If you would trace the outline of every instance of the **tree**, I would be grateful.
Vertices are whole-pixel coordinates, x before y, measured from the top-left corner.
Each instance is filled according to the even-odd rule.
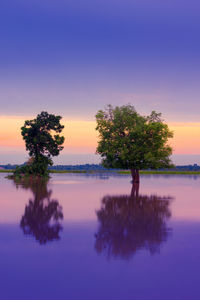
[[[139,182],[139,170],[144,169],[149,169],[168,168],[172,166],[169,156],[172,154],[172,148],[167,144],[168,138],[172,138],[173,134],[169,129],[167,124],[165,124],[161,118],[161,114],[154,111],[148,116],[143,116],[138,113],[132,105],[126,105],[119,107],[113,107],[109,104],[105,111],[99,110],[96,116],[97,126],[96,128],[99,132],[99,138],[100,138],[96,152],[101,155],[103,167],[111,168],[130,169],[132,176],[134,182]]]
[[[53,164],[52,161],[52,156],[57,156],[63,148],[64,137],[59,135],[63,130],[64,126],[60,124],[61,116],[56,116],[43,111],[44,112],[39,113],[36,118],[32,120],[26,120],[23,127],[21,127],[21,133],[26,145],[26,149],[29,153],[30,158],[29,163],[25,166],[21,168],[16,170],[16,172],[21,173],[25,173],[42,175],[46,175],[48,166]]]

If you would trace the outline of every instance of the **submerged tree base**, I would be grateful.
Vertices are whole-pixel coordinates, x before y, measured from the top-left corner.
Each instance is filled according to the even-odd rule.
[[[132,179],[133,183],[139,183],[140,179],[139,174],[139,170],[137,169],[131,169],[131,171]]]
[[[49,177],[49,173],[48,166],[51,165],[52,165],[52,161],[49,158],[45,157],[39,157],[41,158],[37,160],[33,159],[30,161],[32,162],[28,161],[25,165],[18,167],[20,166],[17,166],[13,173],[14,178],[15,177],[19,177],[20,178],[26,176],[31,176],[38,177],[36,176],[43,177]]]
[[[50,177],[49,175],[38,175],[34,174],[36,175],[30,174],[11,174],[13,175],[9,175],[4,178],[11,179],[16,181],[27,180],[39,180],[43,179],[47,181]]]

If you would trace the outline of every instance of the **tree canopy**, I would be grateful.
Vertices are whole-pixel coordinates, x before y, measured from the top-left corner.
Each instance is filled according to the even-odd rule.
[[[130,169],[132,172],[133,179],[139,180],[138,170],[143,169],[148,169],[169,168],[172,164],[169,156],[172,154],[172,149],[168,144],[168,139],[173,137],[173,133],[169,130],[168,126],[161,118],[161,114],[154,111],[153,110],[149,116],[143,116],[138,113],[133,106],[129,105],[120,106],[113,107],[109,104],[105,110],[99,110],[96,116],[97,126],[96,128],[99,132],[99,140],[97,149],[97,153],[101,155],[103,167],[112,168]]]
[[[26,146],[26,150],[29,151],[29,155],[31,159],[27,165],[23,168],[15,170],[17,172],[44,175],[46,174],[48,166],[52,164],[52,157],[59,155],[60,151],[63,149],[64,137],[60,135],[64,127],[64,126],[60,124],[61,116],[57,116],[53,114],[49,114],[44,111],[38,114],[36,118],[32,120],[26,120],[23,127],[21,127],[21,133],[25,142]]]

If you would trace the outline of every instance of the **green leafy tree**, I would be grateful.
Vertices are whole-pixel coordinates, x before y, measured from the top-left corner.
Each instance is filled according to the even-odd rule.
[[[97,149],[97,153],[101,155],[103,167],[112,168],[130,169],[134,181],[139,183],[139,170],[144,169],[149,169],[168,168],[172,166],[169,156],[172,154],[172,149],[168,144],[168,139],[173,137],[173,133],[169,129],[167,124],[165,124],[161,118],[161,114],[154,111],[148,116],[143,116],[138,113],[132,105],[126,105],[119,107],[113,107],[109,104],[105,111],[99,110],[96,116],[97,126],[96,128],[99,132],[99,140]]]
[[[64,127],[64,126],[60,124],[61,116],[56,116],[52,114],[48,114],[47,112],[40,112],[35,119],[31,120],[26,120],[23,127],[21,127],[21,133],[25,142],[26,146],[26,150],[29,151],[30,160],[26,165],[21,168],[17,168],[15,173],[17,174],[19,173],[43,175],[48,175],[48,166],[53,165],[52,158],[53,156],[57,156],[63,148],[64,137],[60,135]]]

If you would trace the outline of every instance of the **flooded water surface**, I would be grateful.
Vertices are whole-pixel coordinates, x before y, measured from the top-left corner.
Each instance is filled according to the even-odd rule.
[[[75,174],[54,174],[48,182],[40,180],[32,180],[15,181],[6,179],[4,174],[0,174],[0,186],[1,190],[0,205],[0,287],[1,299],[67,299],[71,300],[78,299],[134,299],[138,300],[143,299],[200,299],[199,279],[200,257],[200,177],[182,175],[178,176],[170,176],[146,175],[142,176],[140,186],[132,186],[130,177],[125,175],[121,176],[103,174],[99,175]]]

